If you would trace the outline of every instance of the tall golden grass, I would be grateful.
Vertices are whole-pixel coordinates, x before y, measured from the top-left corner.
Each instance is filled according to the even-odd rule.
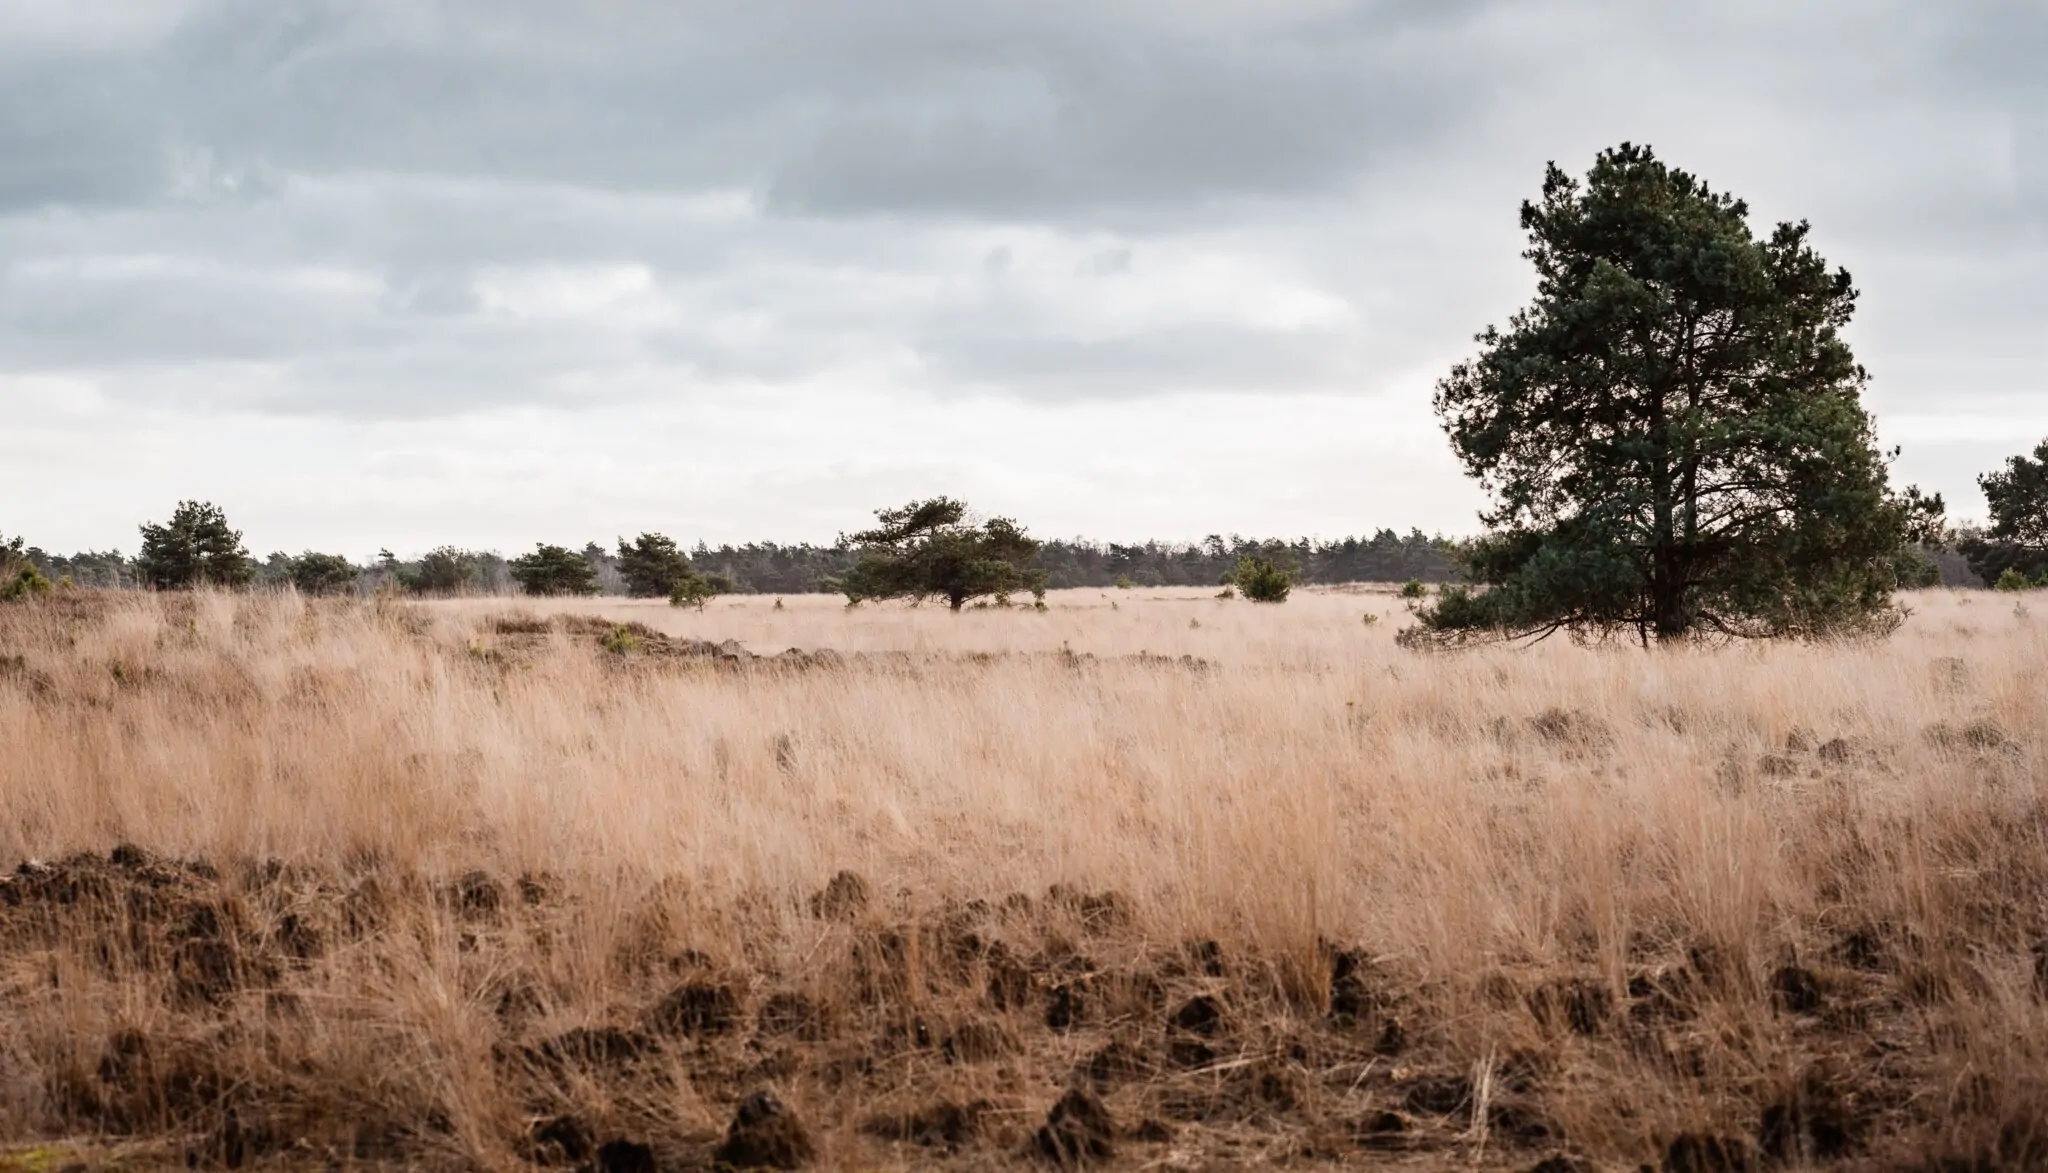
[[[237,880],[256,920],[355,878],[549,876],[575,914],[551,923],[552,944],[465,942],[460,912],[421,894],[394,931],[242,985],[204,1021],[244,1082],[293,1087],[295,1143],[376,1104],[415,1139],[403,1159],[497,1168],[514,1162],[533,1099],[496,1075],[491,1052],[526,1030],[490,1009],[513,973],[538,981],[546,1029],[605,1022],[652,993],[615,960],[658,908],[665,937],[761,996],[775,982],[854,1005],[837,927],[805,902],[842,869],[864,877],[888,917],[915,921],[1055,885],[1112,894],[1128,918],[1090,953],[1098,967],[1204,938],[1265,976],[1256,1003],[1268,1043],[1325,1014],[1335,952],[1361,949],[1403,1016],[1410,1046],[1351,1076],[1295,1056],[1309,1087],[1281,1128],[1296,1155],[1342,1156],[1315,1136],[1357,1133],[1419,1064],[1465,1074],[1481,1092],[1540,1054],[1542,1127],[1515,1141],[1467,1104],[1435,1156],[1494,1164],[1546,1146],[1622,1162],[1669,1160],[1675,1137],[1726,1135],[1797,1162],[1833,1151],[1826,1139],[1772,1140],[1766,1114],[1824,1073],[1832,1108],[1858,1118],[1848,1151],[2027,1163],[2048,1057],[2039,947],[2048,937],[2048,623],[2002,595],[1936,592],[1907,596],[1911,619],[1885,642],[1651,650],[1545,645],[1424,657],[1395,647],[1402,603],[1388,590],[1311,590],[1273,608],[1181,590],[1055,592],[1048,611],[843,608],[825,598],[717,600],[702,612],[620,601],[333,604],[286,596],[96,596],[7,609],[0,625],[0,859],[50,861],[123,843],[220,867],[273,858],[320,878],[283,897]],[[202,1037],[138,961],[92,965],[87,938],[57,934],[10,947],[0,979],[0,1134],[17,1141],[120,1131],[69,1094],[123,1028]],[[864,1102],[951,1080],[1035,1124],[1073,1063],[1123,1026],[1107,1018],[1092,1033],[1025,1042],[1008,1065],[841,1092],[816,1065],[775,1074],[819,1134],[825,1164],[907,1159],[859,1130]],[[687,1145],[722,1128],[733,1098],[686,1071],[654,1092],[567,1088],[581,1112]],[[1539,991],[1564,980],[1599,987],[1625,1022],[1680,971],[1714,988],[1670,1030],[1554,1029]],[[846,652],[840,665],[737,664],[664,654],[664,641],[531,622],[558,613],[599,616],[674,637]],[[1160,1152],[1284,1155],[1198,1121]],[[1784,1005],[1787,969],[1818,982],[1822,1007]]]

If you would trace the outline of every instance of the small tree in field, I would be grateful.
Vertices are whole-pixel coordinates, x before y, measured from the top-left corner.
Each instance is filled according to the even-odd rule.
[[[595,595],[599,589],[595,569],[583,555],[562,546],[541,543],[529,554],[509,561],[510,573],[525,594],[538,596]]]
[[[1892,559],[1910,535],[1913,508],[1888,489],[1887,464],[1859,398],[1867,379],[1841,334],[1858,297],[1846,271],[1832,270],[1809,245],[1807,225],[1784,223],[1760,240],[1750,232],[1747,205],[1660,161],[1646,148],[1627,145],[1600,154],[1583,185],[1552,165],[1539,200],[1521,208],[1539,284],[1536,300],[1501,329],[1482,332],[1478,357],[1456,366],[1438,385],[1434,404],[1459,458],[1494,499],[1482,520],[1491,529],[1463,554],[1468,576],[1484,590],[1450,587],[1409,634],[1411,643],[1543,635],[1558,630],[1673,642],[1701,632],[1729,636],[1812,636],[1886,630],[1894,624]]]
[[[618,541],[617,567],[630,597],[669,597],[694,572],[689,557],[681,551],[673,540],[661,534],[643,532],[630,545],[622,536]]]
[[[297,591],[309,595],[326,595],[342,593],[354,587],[358,570],[345,556],[307,551],[298,557],[290,560],[287,577]]]
[[[1290,594],[1293,578],[1292,573],[1268,560],[1251,556],[1242,556],[1229,580],[1248,601],[1263,603],[1283,603]]]
[[[180,501],[168,523],[161,525],[146,523],[140,527],[142,546],[135,563],[143,583],[157,590],[189,589],[201,586],[238,587],[248,584],[256,568],[241,540],[241,532],[231,529],[220,507],[207,502]]]
[[[732,580],[721,574],[701,574],[693,570],[686,570],[681,576],[675,579],[668,594],[670,605],[675,606],[690,606],[702,611],[709,600],[720,595],[732,593],[734,584]]]
[[[965,504],[944,496],[877,511],[878,527],[840,538],[841,547],[859,547],[859,560],[840,586],[851,604],[870,599],[941,597],[957,613],[970,599],[1027,590],[1042,602],[1048,576],[1032,566],[1040,544],[1009,518],[992,518],[978,526],[968,522]]]

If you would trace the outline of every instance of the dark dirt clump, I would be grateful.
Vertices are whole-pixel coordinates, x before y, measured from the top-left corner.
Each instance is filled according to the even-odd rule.
[[[1824,1001],[1824,993],[1820,980],[1811,970],[1795,965],[1786,965],[1773,972],[1770,984],[1774,999],[1779,1006],[1793,1014],[1811,1014],[1821,1009]]]
[[[813,915],[821,919],[835,921],[852,921],[867,912],[872,900],[870,887],[864,878],[851,870],[842,870],[832,877],[823,889],[811,897],[810,906]]]
[[[496,878],[481,870],[473,870],[462,875],[449,887],[448,896],[451,905],[463,919],[487,923],[495,922],[506,902],[505,888]]]
[[[562,880],[549,871],[530,871],[521,874],[515,883],[522,903],[531,908],[550,904],[560,900],[563,889]]]
[[[1175,1131],[1171,1126],[1154,1119],[1146,1118],[1130,1129],[1127,1134],[1130,1139],[1143,1143],[1159,1144],[1170,1143],[1175,1137]]]
[[[820,1041],[829,1035],[832,1025],[826,1009],[805,994],[783,990],[772,995],[762,1003],[757,1016],[758,1030],[766,1037],[793,1035],[804,1041]]]
[[[1120,1083],[1149,1078],[1157,1074],[1159,1068],[1155,1062],[1135,1046],[1122,1040],[1113,1040],[1090,1055],[1083,1067],[1086,1077],[1098,1090],[1106,1092]]]
[[[676,988],[663,998],[649,1013],[648,1025],[654,1032],[669,1036],[715,1036],[729,1033],[737,1026],[741,1013],[740,998],[731,986],[712,982],[690,982]]]
[[[1757,1144],[1764,1155],[1779,1161],[1832,1160],[1849,1154],[1858,1149],[1869,1113],[1858,1105],[1842,1081],[1821,1070],[1809,1070],[1795,1087],[1763,1108]]]
[[[738,1168],[798,1169],[810,1163],[816,1154],[810,1135],[796,1115],[770,1091],[756,1091],[742,1101],[726,1134],[715,1155],[720,1164]]]
[[[1173,1026],[1189,1033],[1206,1037],[1214,1036],[1221,1028],[1224,1016],[1221,1003],[1214,996],[1200,995],[1185,1002],[1174,1012],[1170,1020]]]
[[[1042,1157],[1057,1164],[1070,1166],[1107,1159],[1114,1154],[1114,1126],[1106,1107],[1091,1093],[1078,1089],[1070,1089],[1051,1108],[1043,1125],[1034,1136],[1034,1150]]]
[[[1059,983],[1048,992],[1045,1020],[1047,1028],[1056,1031],[1065,1031],[1073,1028],[1081,1021],[1084,1011],[1084,998],[1078,986],[1072,983]]]
[[[1369,980],[1370,960],[1362,951],[1349,950],[1335,952],[1332,957],[1330,1015],[1342,1025],[1360,1021],[1379,1008],[1380,1002]]]
[[[1398,1112],[1382,1109],[1368,1113],[1351,1127],[1352,1140],[1363,1147],[1372,1148],[1386,1148],[1403,1141],[1412,1128],[1409,1119]]]
[[[605,1143],[597,1149],[593,1167],[596,1173],[656,1173],[658,1167],[652,1147],[644,1143],[623,1139],[616,1139]]]

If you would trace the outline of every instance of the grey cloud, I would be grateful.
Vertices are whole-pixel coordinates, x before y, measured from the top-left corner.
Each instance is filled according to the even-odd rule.
[[[979,333],[927,339],[919,351],[946,381],[969,387],[1028,387],[1034,396],[1051,401],[1151,396],[1164,392],[1219,390],[1293,390],[1334,385],[1360,376],[1351,355],[1351,338],[1336,330],[1263,331],[1232,327],[1169,327],[1098,338],[988,331]]]
[[[672,3],[632,0],[568,10],[542,3],[213,0],[154,43],[131,38],[49,59],[0,56],[1,207],[148,199],[169,187],[168,154],[204,150],[231,169],[438,174],[656,191],[708,186],[753,188],[785,214],[948,214],[1033,218],[1127,214],[1125,228],[1237,198],[1288,198],[1332,189],[1376,170],[1437,154],[1490,110],[1558,91],[1597,27],[1591,73],[1641,66],[1612,112],[1701,64],[1742,82],[1716,98],[1740,105],[1760,81],[1812,110],[1855,107],[1869,96],[1841,83],[1854,53],[1888,23],[1936,48],[1902,55],[1895,69],[1934,100],[1967,95],[2012,107],[2030,175],[2040,154],[2039,81],[2043,16],[2017,0],[1943,6],[1858,5],[1859,23],[1830,8],[1799,18],[1760,4],[1624,11],[1564,2],[1146,5],[927,0],[841,7],[785,0]]]
[[[0,209],[127,203],[152,197],[162,189],[165,171],[160,128],[136,105],[137,87],[119,71],[103,72],[101,61],[72,57],[49,60],[0,62]]]
[[[106,35],[0,39],[0,367],[13,370],[277,364],[286,378],[255,396],[260,410],[414,417],[516,403],[561,402],[642,365],[673,374],[672,395],[702,380],[799,380],[898,354],[922,363],[920,392],[1000,392],[1043,401],[1198,387],[1378,386],[1388,372],[1463,351],[1470,332],[1514,306],[1524,284],[1511,219],[1548,157],[1577,168],[1594,147],[1634,134],[1747,196],[1765,178],[1792,215],[1808,215],[1864,283],[1874,351],[1921,386],[1964,339],[1983,387],[2009,387],[2036,351],[2015,340],[2040,311],[2027,282],[1983,274],[2041,240],[2048,179],[2041,9],[2029,3],[1629,6],[1571,2],[1267,0],[1259,5],[908,0],[845,7],[794,0],[621,1],[569,9],[543,1],[204,0],[175,23],[138,24],[131,5]],[[946,234],[965,224],[1066,234],[1077,243],[1076,275],[1144,281],[1147,242],[1236,251],[1357,307],[1356,325],[1304,331],[1185,319],[1114,329],[1058,306],[1029,310],[945,292],[950,276],[1014,274],[1028,263],[1024,245],[988,240],[955,257]],[[683,307],[683,320],[635,329],[490,318],[476,292],[482,272],[549,266],[643,266]],[[168,256],[165,271],[80,277],[70,260]],[[294,280],[304,270],[351,274],[361,288]],[[695,206],[728,197],[746,205],[728,217]],[[2009,160],[1979,139],[2008,127]]]
[[[849,484],[895,484],[906,467],[953,477],[935,438],[978,421],[1008,420],[986,446],[993,468],[1041,468],[1046,435],[1111,418],[1144,431],[1089,437],[1103,452],[1187,435],[1135,398],[1210,391],[1284,440],[1290,403],[1388,421],[1378,443],[1440,454],[1421,387],[1529,296],[1515,213],[1550,159],[1581,170],[1596,149],[1630,137],[1750,200],[1760,218],[1811,218],[1823,252],[1855,273],[1865,296],[1853,339],[1908,452],[1900,466],[1968,509],[1972,475],[1997,457],[1995,431],[2039,390],[2048,222],[2048,11],[2036,0],[1742,0],[1650,5],[1593,0],[1000,0],[602,0],[128,0],[12,5],[0,0],[0,414],[163,428],[179,452],[238,427],[319,449],[262,451],[250,466],[317,463],[336,434],[373,435],[406,458],[371,475],[410,478],[391,500],[462,499],[464,471],[563,453],[619,453],[618,422],[663,415],[683,438],[727,420],[726,458],[800,516],[839,516]],[[1208,454],[1179,452],[1192,501],[1238,457],[1227,425]],[[579,485],[649,480],[646,452]],[[1438,503],[1463,491],[1447,458],[1441,483],[1395,486]],[[784,410],[822,446],[802,457],[781,446]],[[0,496],[36,497],[25,474],[0,468]],[[35,457],[85,467],[101,449],[81,439],[78,451]],[[1944,412],[1972,420],[1967,440],[1940,438]],[[899,410],[925,429],[861,427]],[[819,476],[843,443],[861,458]],[[1097,478],[1076,495],[1126,499]]]
[[[1024,216],[1055,208],[1181,205],[1231,197],[1326,190],[1366,164],[1439,134],[1482,93],[1459,68],[1422,68],[1407,39],[1390,35],[1379,41],[1225,43],[1166,40],[1137,55],[1122,46],[1068,46],[1062,55],[997,64],[973,77],[938,74],[858,102],[823,119],[800,150],[779,167],[768,195],[771,208],[806,213],[938,210]]]
[[[710,184],[754,185],[792,213],[942,209],[979,214],[1137,203],[1151,208],[1233,193],[1283,192],[1335,183],[1375,153],[1425,139],[1478,97],[1481,59],[1425,51],[1448,17],[1479,6],[1365,5],[1373,20],[1201,20],[1202,9],[934,0],[842,8],[779,0],[756,3],[620,3],[565,16],[556,5],[216,2],[197,11],[154,49],[129,48],[63,64],[73,90],[55,109],[84,123],[50,141],[15,134],[16,204],[116,190],[138,197],[161,172],[160,149],[200,146],[234,165],[466,174],[644,189]],[[15,89],[33,86],[43,65],[3,65]],[[104,144],[80,159],[77,144]]]

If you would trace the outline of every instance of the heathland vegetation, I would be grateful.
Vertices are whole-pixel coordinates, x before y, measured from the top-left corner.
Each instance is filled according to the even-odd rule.
[[[688,548],[660,532],[504,557],[451,546],[360,566],[337,554],[251,556],[220,507],[190,500],[143,529],[141,553],[58,557],[0,535],[0,857],[19,862],[0,882],[0,1169],[228,1167],[493,1170],[1078,1166],[1185,1170],[1267,1164],[1724,1173],[1827,1167],[1973,1172],[2048,1166],[2048,636],[2023,595],[1924,589],[1964,567],[2013,593],[2048,584],[2048,442],[1982,477],[1990,522],[1950,531],[1940,497],[1892,487],[1842,332],[1856,293],[1791,224],[1755,236],[1743,204],[1629,146],[1602,154],[1582,184],[1554,168],[1524,215],[1539,295],[1439,384],[1436,404],[1456,452],[1492,496],[1480,536],[1125,546],[1049,541],[945,496],[908,502],[829,546]]]
[[[29,862],[0,884],[0,1113],[6,1137],[74,1161],[508,1169],[638,1156],[681,1170],[737,1154],[839,1167],[981,1167],[1009,1160],[1395,1162],[1523,1169],[1556,1155],[1602,1168],[1737,1169],[1895,1156],[1911,1168],[2029,1168],[2048,1158],[2048,931],[2042,781],[2048,762],[2048,628],[2006,598],[1959,591],[1906,597],[1913,616],[1886,641],[1635,652],[1560,643],[1417,658],[1392,638],[1408,615],[1397,593],[1307,589],[1283,607],[1251,607],[1196,590],[1050,592],[1048,611],[845,606],[829,596],[721,600],[702,614],[653,600],[320,601],[285,595],[82,592],[0,612],[0,855]],[[734,1126],[743,1103],[782,1132]]]

